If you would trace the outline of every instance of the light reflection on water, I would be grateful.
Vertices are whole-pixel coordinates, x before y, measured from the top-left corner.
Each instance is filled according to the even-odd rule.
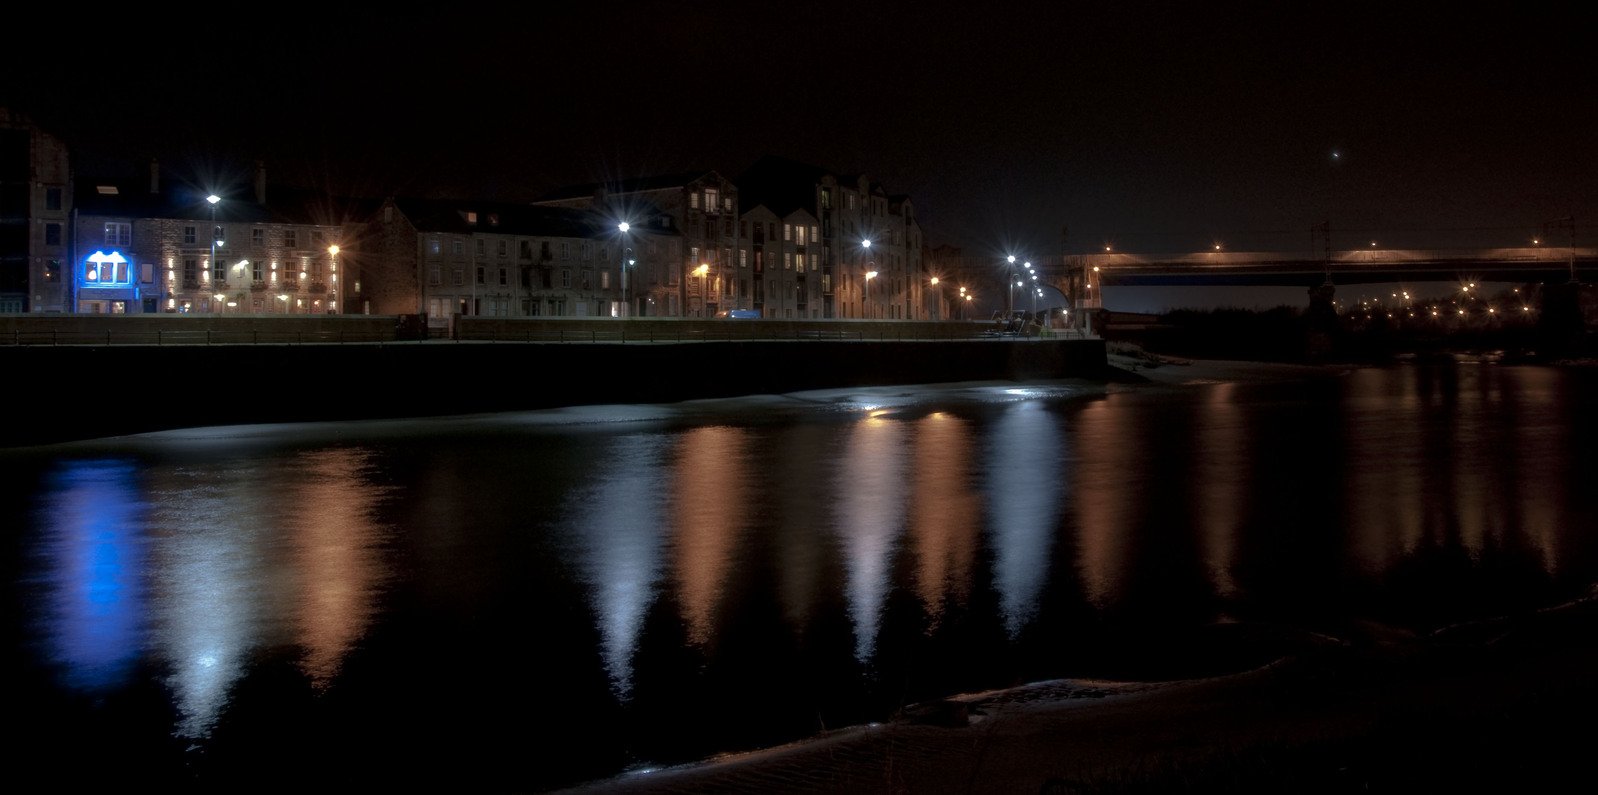
[[[766,738],[883,714],[904,701],[1002,684],[1048,661],[1047,675],[1114,674],[1105,644],[1119,626],[1198,626],[1217,620],[1289,621],[1322,628],[1363,619],[1433,625],[1582,592],[1598,573],[1593,509],[1582,488],[1594,478],[1591,375],[1545,368],[1399,368],[1358,370],[1316,385],[1216,383],[1178,388],[1132,388],[1075,398],[1059,391],[858,395],[807,408],[769,398],[672,420],[666,408],[610,424],[506,423],[486,432],[435,432],[420,424],[394,436],[220,440],[194,448],[165,437],[67,448],[37,464],[39,491],[16,517],[27,554],[14,574],[45,678],[22,685],[109,697],[157,682],[171,701],[163,731],[202,747],[217,743],[244,685],[280,674],[253,708],[260,732],[294,738],[311,721],[336,718],[343,732],[404,732],[405,703],[449,704],[443,714],[474,731],[501,731],[494,705],[455,700],[461,683],[501,674],[472,692],[543,690],[551,713],[608,715],[625,725],[613,750],[573,745],[541,763],[547,782],[506,760],[501,783],[532,789],[611,766],[615,755],[674,757],[729,749],[721,718],[770,719]],[[792,677],[757,710],[746,685],[768,669]],[[482,649],[514,659],[477,660]]]

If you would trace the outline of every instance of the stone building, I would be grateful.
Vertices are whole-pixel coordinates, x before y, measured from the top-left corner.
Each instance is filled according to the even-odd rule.
[[[806,239],[806,261],[816,254],[816,265],[808,273],[816,277],[821,318],[927,319],[930,314],[926,292],[929,282],[922,255],[923,238],[909,197],[887,194],[883,186],[863,175],[843,176],[824,168],[770,155],[758,161],[737,178],[750,212],[764,205],[771,213],[786,215],[800,210],[819,223],[819,239]]]
[[[680,233],[681,247],[675,267],[643,270],[638,281],[639,294],[633,298],[635,312],[670,316],[709,317],[728,309],[751,309],[754,284],[748,268],[738,269],[733,252],[741,248],[738,223],[739,191],[735,184],[714,171],[696,171],[687,173],[567,187],[550,192],[537,201],[537,205],[588,210],[612,226],[625,222],[635,226],[653,227],[637,220],[663,213]]]
[[[73,208],[69,149],[61,140],[37,127],[27,116],[0,106],[0,313],[70,311],[70,280],[67,273],[70,219]]]
[[[480,201],[391,198],[378,205],[362,237],[370,254],[364,266],[374,282],[373,309],[382,314],[425,314],[432,329],[447,330],[457,316],[531,317],[623,317],[629,314],[660,315],[658,300],[638,285],[664,279],[668,270],[675,272],[681,253],[681,236],[665,213],[641,207],[626,231],[591,209]]]
[[[72,232],[67,259],[70,264],[68,312],[126,314],[163,312],[202,314],[331,314],[365,310],[357,269],[352,267],[346,217],[329,198],[285,188],[269,204],[265,168],[258,163],[252,187],[217,187],[215,194],[190,184],[164,184],[159,164],[151,163],[147,181],[76,179]]]

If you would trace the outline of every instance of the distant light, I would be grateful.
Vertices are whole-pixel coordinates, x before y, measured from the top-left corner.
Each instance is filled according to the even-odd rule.
[[[222,200],[220,197],[214,194],[206,196],[206,201],[213,205],[215,205]]]
[[[1371,247],[1376,247],[1377,245],[1377,241],[1373,241],[1370,243]]]
[[[1104,249],[1107,253],[1111,251],[1111,246],[1107,245],[1106,245]],[[1097,268],[1094,269],[1097,270]]]
[[[870,239],[866,239],[862,241],[862,247],[870,249],[872,241]]]
[[[940,281],[938,277],[934,276],[930,278],[930,284],[934,286],[938,285]]]
[[[1219,244],[1215,244],[1214,249],[1217,251],[1221,250],[1221,245]]]
[[[1013,255],[1010,255],[1006,258],[1009,263],[1013,264],[1017,258]]]
[[[627,233],[630,229],[630,223],[623,221],[618,224],[618,228],[620,232]]]
[[[337,256],[340,251],[340,246],[336,245],[331,245],[328,249],[329,253],[333,256]]]

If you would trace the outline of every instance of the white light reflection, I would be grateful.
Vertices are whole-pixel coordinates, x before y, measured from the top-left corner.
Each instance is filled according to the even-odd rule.
[[[271,604],[262,602],[261,595],[283,592],[262,581],[269,573],[263,534],[276,534],[276,528],[264,527],[254,518],[275,512],[267,496],[251,492],[252,473],[242,469],[185,469],[167,473],[173,479],[154,495],[153,527],[160,541],[152,551],[155,600],[154,638],[158,653],[165,658],[180,720],[176,735],[194,739],[207,737],[227,702],[230,686],[244,673],[249,645],[260,640],[259,634]]]
[[[994,575],[1008,632],[1013,639],[1033,615],[1047,573],[1050,548],[1058,524],[1060,501],[1065,480],[1062,468],[1064,441],[1058,427],[1059,418],[1038,402],[1026,401],[1010,405],[991,427],[987,459],[987,490],[996,556]]]
[[[874,654],[879,619],[888,584],[887,562],[904,521],[903,460],[901,451],[903,431],[901,422],[870,416],[857,422],[852,429],[833,490],[837,497],[837,515],[835,526],[843,546],[848,574],[848,599],[856,636],[856,660],[867,662]]]
[[[632,661],[647,609],[653,598],[662,563],[660,507],[666,503],[666,488],[662,463],[668,437],[662,434],[642,434],[616,437],[602,457],[619,465],[595,469],[593,486],[571,496],[564,510],[583,538],[583,574],[590,588],[601,637],[602,654],[613,692],[622,700],[630,699],[632,688]]]

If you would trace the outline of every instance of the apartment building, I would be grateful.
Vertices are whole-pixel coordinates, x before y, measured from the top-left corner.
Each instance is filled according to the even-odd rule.
[[[634,300],[636,311],[671,317],[712,317],[722,310],[751,308],[754,287],[749,268],[739,269],[734,253],[741,245],[738,223],[739,187],[712,170],[565,187],[541,196],[536,205],[588,210],[607,225],[656,228],[648,219],[666,215],[681,241],[674,267],[641,270],[638,281],[639,296]]]
[[[178,313],[183,314],[328,314],[364,310],[359,274],[352,268],[345,220],[325,201],[305,192],[285,190],[269,203],[264,165],[257,164],[253,185],[208,189],[177,180],[164,181],[159,164],[151,162],[147,180],[77,178],[68,259],[70,266],[67,311],[94,314]]]
[[[36,126],[29,117],[0,106],[0,313],[70,311],[71,280],[68,275],[69,229],[72,206],[70,159],[67,146],[59,139]]]
[[[932,312],[926,298],[929,281],[922,255],[923,238],[909,197],[888,194],[881,184],[863,175],[843,176],[821,167],[770,155],[759,160],[737,178],[750,213],[763,206],[772,213],[786,215],[801,211],[817,221],[819,240],[810,234],[805,241],[807,271],[820,304],[820,318],[927,319]],[[810,254],[817,260],[811,267]]]
[[[375,312],[390,314],[423,313],[436,331],[448,329],[456,316],[530,317],[618,317],[664,314],[659,299],[640,286],[665,281],[668,271],[676,272],[683,238],[665,213],[642,207],[626,229],[591,209],[492,202],[405,198],[389,198],[377,207],[364,236],[370,254],[366,271],[382,274],[382,286],[373,291]]]

